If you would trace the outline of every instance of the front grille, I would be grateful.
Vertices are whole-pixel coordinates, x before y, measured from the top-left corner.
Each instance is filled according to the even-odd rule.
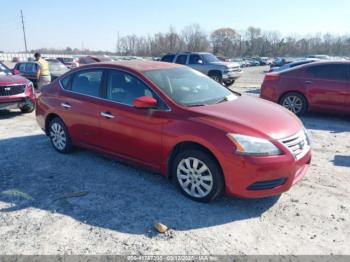
[[[305,131],[303,130],[302,130],[295,135],[281,140],[281,141],[288,149],[293,155],[295,159],[299,159],[301,158],[309,151],[310,147],[310,143],[307,135]]]
[[[14,86],[0,86],[0,96],[10,96],[19,94],[24,93],[26,85],[16,85]]]

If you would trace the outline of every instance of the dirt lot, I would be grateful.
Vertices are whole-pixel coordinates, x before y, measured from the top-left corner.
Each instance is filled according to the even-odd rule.
[[[281,197],[252,200],[229,198],[225,197],[210,204],[202,204],[191,201],[184,197],[164,178],[156,174],[117,162],[84,150],[79,150],[70,155],[60,155],[53,150],[48,139],[36,125],[34,114],[22,115],[16,110],[0,112],[0,252],[6,254],[193,254],[350,254],[350,120],[344,117],[315,114],[305,116],[302,120],[312,136],[314,153],[312,164],[306,178]],[[257,95],[265,68],[245,69],[244,75],[234,84],[233,89]],[[165,235],[157,234],[152,227],[157,220],[172,228]]]

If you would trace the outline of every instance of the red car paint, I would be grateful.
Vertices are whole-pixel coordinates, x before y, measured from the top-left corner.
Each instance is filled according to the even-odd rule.
[[[30,100],[35,105],[36,97],[33,88],[30,81],[20,76],[10,75],[0,76],[0,109],[4,108],[21,107],[26,100]],[[18,90],[18,86],[22,86],[24,87]],[[14,90],[16,87],[16,91]]]
[[[211,152],[217,160],[223,172],[225,181],[225,190],[228,195],[247,197],[261,197],[279,194],[287,190],[304,176],[311,159],[311,150],[307,150],[301,158],[296,159],[283,143],[279,139],[292,136],[304,129],[299,119],[283,107],[261,99],[245,95],[241,95],[238,99],[208,106],[186,107],[177,104],[143,74],[146,70],[182,67],[176,64],[158,62],[134,61],[92,64],[70,71],[44,88],[38,100],[36,112],[37,121],[41,128],[47,131],[47,122],[53,115],[58,116],[62,119],[67,127],[73,143],[78,146],[89,148],[157,171],[166,176],[170,174],[169,161],[172,152],[179,143],[190,141],[201,145]],[[103,68],[123,70],[129,72],[143,81],[167,104],[170,110],[162,110],[142,109],[112,102],[105,99],[90,97],[64,90],[60,85],[59,80],[70,74],[87,68],[92,69]],[[235,146],[227,136],[227,132],[248,135],[267,139],[274,144],[282,151],[282,155],[258,157],[237,155]],[[284,184],[271,189],[263,190],[249,190],[248,187],[255,182],[282,178],[287,178]],[[101,116],[100,112],[108,112],[117,117],[110,119]],[[139,102],[148,104],[153,102],[140,97]],[[69,109],[62,107],[62,103],[68,103],[72,106]]]
[[[302,65],[286,71],[266,74],[264,81],[261,88],[261,98],[267,99],[276,103],[280,103],[282,97],[289,92],[296,92],[303,95],[306,98],[308,107],[308,111],[324,111],[332,113],[341,113],[350,114],[350,62],[326,61],[328,62],[318,62]],[[327,77],[327,71],[322,79],[310,74],[310,69],[321,66],[338,66],[340,65],[346,67],[347,72],[343,79],[332,79]]]

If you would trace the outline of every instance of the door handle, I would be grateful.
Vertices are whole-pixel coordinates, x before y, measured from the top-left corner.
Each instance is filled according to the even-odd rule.
[[[108,119],[113,119],[114,117],[111,113],[107,112],[101,112],[100,115]]]
[[[313,83],[312,81],[305,81],[305,84],[309,85]]]
[[[63,107],[67,109],[71,108],[71,105],[67,103],[62,102],[61,105]]]

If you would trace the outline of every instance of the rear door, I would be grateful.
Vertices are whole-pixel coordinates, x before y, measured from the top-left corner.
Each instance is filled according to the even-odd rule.
[[[64,78],[60,83],[63,88],[62,92],[60,92],[59,101],[59,115],[61,116],[68,127],[72,139],[75,143],[98,147],[100,143],[100,136],[99,123],[100,109],[99,104],[101,100],[101,92],[103,83],[104,71],[103,69],[87,69],[79,71]]]
[[[326,64],[322,65],[315,65],[311,66],[306,69],[306,77],[303,84],[307,90],[308,97],[309,101],[311,107],[322,110],[339,111],[344,111],[345,101],[345,97],[344,95],[349,84],[348,71],[348,65],[344,64]]]
[[[345,100],[345,107],[344,107],[347,113],[350,113],[350,65],[348,65],[348,81],[346,85],[344,94]]]

